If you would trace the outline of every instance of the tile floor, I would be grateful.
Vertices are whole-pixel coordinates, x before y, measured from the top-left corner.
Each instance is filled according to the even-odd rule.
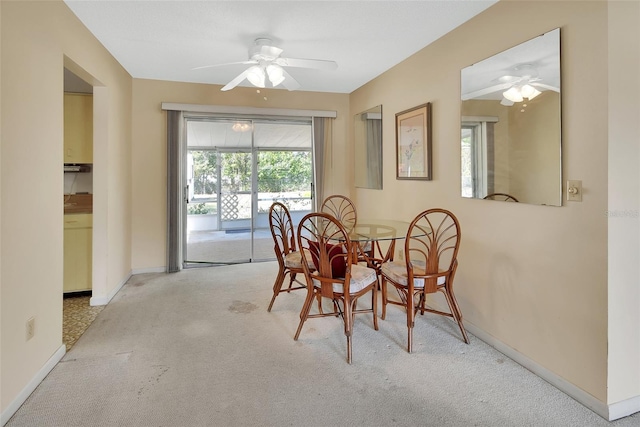
[[[95,319],[97,315],[101,312],[104,306],[89,306],[90,295],[70,295],[66,294],[63,300],[63,341],[68,352],[71,348]]]

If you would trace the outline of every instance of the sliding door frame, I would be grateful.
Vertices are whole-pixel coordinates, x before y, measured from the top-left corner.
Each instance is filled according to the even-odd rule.
[[[202,118],[237,119],[266,119],[307,118],[312,120],[312,156],[314,175],[312,179],[314,185],[312,191],[312,203],[317,209],[318,198],[322,197],[321,190],[324,171],[324,158],[323,154],[326,147],[325,141],[331,141],[331,125],[325,130],[325,120],[337,118],[337,111],[315,110],[278,109],[253,107],[239,107],[174,103],[162,102],[162,110],[167,111],[167,259],[166,272],[177,272],[184,267],[183,252],[182,248],[184,231],[182,227],[184,213],[180,207],[186,205],[183,201],[188,195],[187,190],[183,184],[184,176],[182,169],[185,162],[187,148],[186,139],[186,120]]]

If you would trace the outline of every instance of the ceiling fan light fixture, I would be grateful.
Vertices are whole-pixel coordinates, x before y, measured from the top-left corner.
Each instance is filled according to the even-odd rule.
[[[519,89],[514,86],[509,89],[503,93],[504,98],[505,98],[510,101],[515,102],[522,102],[523,100],[522,94],[521,94]]]
[[[232,130],[236,132],[244,132],[248,131],[252,129],[252,125],[248,123],[237,122],[232,125]]]
[[[540,94],[540,93],[542,93],[532,86],[528,84],[525,84],[521,89],[521,96],[530,100],[534,98]]]
[[[257,65],[253,65],[255,66],[250,67],[247,73],[246,79],[253,85],[257,87],[264,88],[265,86],[265,73],[263,68]]]
[[[275,87],[282,83],[285,79],[283,68],[276,64],[271,64],[266,67],[266,72],[273,87]]]

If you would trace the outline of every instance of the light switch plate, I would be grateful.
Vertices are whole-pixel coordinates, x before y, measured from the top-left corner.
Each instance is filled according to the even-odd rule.
[[[580,180],[567,180],[567,201],[575,201],[582,202],[582,184]]]

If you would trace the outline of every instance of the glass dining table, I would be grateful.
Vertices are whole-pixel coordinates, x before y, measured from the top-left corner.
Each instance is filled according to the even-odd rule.
[[[367,262],[368,266],[373,268],[378,269],[382,263],[393,260],[395,249],[395,244],[397,240],[405,239],[410,223],[402,221],[382,219],[369,219],[366,218],[358,220],[354,227],[350,231],[349,236],[356,255],[361,259]],[[388,242],[388,247],[384,250],[385,243]]]

